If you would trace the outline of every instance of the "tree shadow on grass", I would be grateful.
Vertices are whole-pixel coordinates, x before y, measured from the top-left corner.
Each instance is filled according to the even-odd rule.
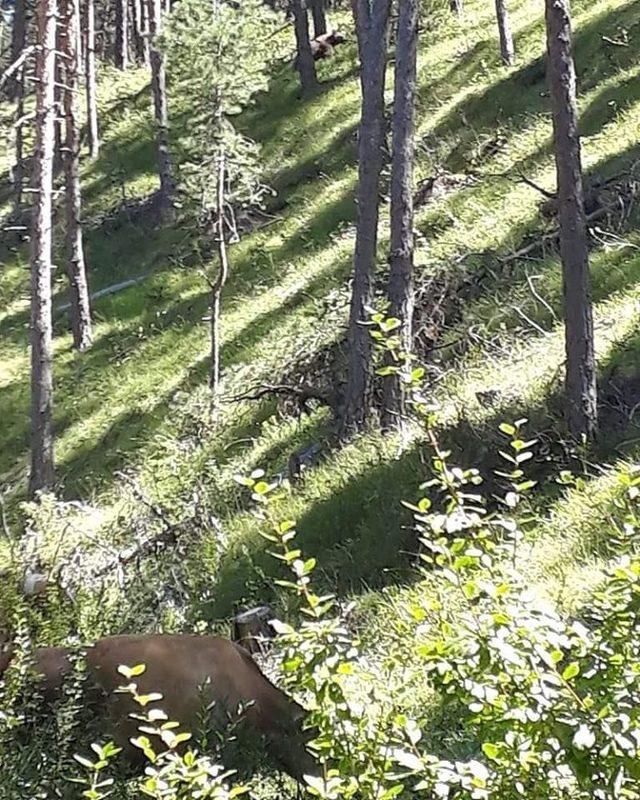
[[[445,139],[455,132],[457,141],[445,161],[452,170],[464,170],[473,158],[471,151],[476,145],[478,134],[483,131],[494,134],[496,126],[496,118],[513,121],[548,110],[548,99],[545,95],[545,59],[542,55],[532,62],[512,72],[503,79],[492,84],[482,91],[463,97],[429,133],[434,140]],[[577,27],[574,36],[574,50],[581,93],[588,91],[611,76],[637,63],[640,37],[633,37],[636,47],[618,48],[604,44],[601,36],[608,32],[615,40],[619,26],[632,27],[637,21],[640,2],[634,0],[619,10],[604,12],[591,22]],[[467,135],[460,137],[460,131],[465,131],[465,120],[474,119],[473,129],[467,127]],[[469,57],[471,64],[478,56],[472,52]]]
[[[342,471],[341,459],[329,457],[316,475],[311,474],[296,491],[309,501],[308,509],[297,522],[299,544],[305,555],[318,557],[322,588],[344,595],[379,589],[389,585],[405,585],[420,578],[413,564],[418,545],[410,511],[403,507],[403,501],[415,502],[422,494],[418,487],[429,475],[430,448],[425,444],[417,444],[396,459],[387,460],[370,452],[366,464],[357,475]],[[478,467],[490,486],[497,485],[492,470],[505,467],[497,451],[504,448],[505,439],[498,429],[502,422],[522,417],[528,418],[527,433],[535,436],[542,432],[545,445],[528,467],[527,475],[546,484],[542,498],[548,506],[561,490],[549,491],[548,481],[562,469],[581,470],[581,457],[563,441],[561,414],[562,400],[560,382],[551,380],[546,395],[528,407],[519,402],[497,403],[480,425],[462,417],[443,428],[438,435],[441,446],[452,452],[450,464]],[[262,524],[247,521],[240,536],[232,541],[220,564],[214,598],[203,611],[212,619],[228,616],[243,602],[268,602],[274,600],[272,577],[282,574],[258,533]],[[624,421],[619,409],[612,412],[609,405],[611,365],[619,361],[621,352],[634,354],[635,361],[625,374],[626,398],[628,404],[640,402],[640,333],[625,342],[600,364],[602,432],[601,439],[587,457],[591,462],[606,463],[612,459],[640,452],[640,420]],[[592,541],[581,543],[582,552],[595,554],[605,543],[595,535]],[[325,480],[331,484],[331,495],[315,501]],[[372,447],[364,438],[352,446],[371,451]],[[261,595],[250,594],[257,586],[262,591]]]
[[[71,496],[79,490],[84,493],[106,487],[113,481],[113,472],[126,466],[135,466],[140,454],[153,439],[159,427],[171,412],[171,402],[176,393],[186,392],[206,382],[209,368],[209,354],[190,364],[182,381],[165,391],[159,391],[145,412],[135,411],[120,415],[110,423],[97,442],[95,436],[84,445],[78,446],[70,457],[60,464],[60,476],[66,495]],[[251,319],[229,340],[224,342],[221,353],[223,369],[256,357],[252,350],[281,326],[282,316],[305,307],[313,308],[313,297],[329,290],[335,284],[337,264],[331,269],[317,276],[271,310]],[[101,396],[93,400],[90,396],[84,398],[74,410],[74,419],[86,420],[109,399]],[[88,477],[87,464],[95,464],[99,468]],[[177,341],[175,328],[169,346]],[[129,432],[129,421],[134,433]]]

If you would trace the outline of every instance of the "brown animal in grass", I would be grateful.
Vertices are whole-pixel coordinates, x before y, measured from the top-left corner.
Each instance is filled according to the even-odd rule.
[[[333,31],[318,36],[310,41],[311,50],[314,60],[320,60],[330,56],[334,46],[344,43],[346,39],[342,34],[337,31]]]
[[[118,671],[119,665],[134,666],[144,663],[146,670],[134,679],[140,694],[161,693],[163,699],[151,705],[162,709],[170,720],[179,722],[183,730],[196,731],[200,724],[203,704],[215,703],[213,710],[234,716],[239,706],[245,707],[241,725],[262,736],[269,754],[275,762],[296,780],[301,781],[304,774],[317,774],[317,766],[306,749],[302,724],[306,711],[269,681],[260,670],[249,653],[231,641],[214,636],[152,635],[106,637],[86,650],[87,672],[91,688],[99,690],[95,711],[96,718],[106,709],[116,743],[123,748],[129,760],[134,761],[139,754],[129,740],[138,735],[137,722],[128,715],[141,712],[129,693],[114,693],[126,680]],[[46,700],[54,700],[71,668],[70,649],[58,647],[43,647],[34,652],[35,670],[42,678],[42,691]],[[0,650],[0,679],[11,661],[11,646],[4,653]]]

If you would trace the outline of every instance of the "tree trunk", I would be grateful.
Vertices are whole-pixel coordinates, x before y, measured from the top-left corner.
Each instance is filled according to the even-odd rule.
[[[451,12],[459,16],[462,15],[464,9],[463,6],[463,0],[450,0],[449,5]]]
[[[217,402],[220,380],[220,333],[219,329],[221,293],[228,277],[228,260],[225,233],[225,181],[226,177],[225,154],[221,150],[218,160],[217,191],[216,216],[217,242],[219,261],[218,273],[211,285],[211,368],[210,383],[214,406]]]
[[[145,66],[150,66],[150,33],[149,10],[149,6],[147,0],[140,0],[141,22],[142,55],[142,61]]]
[[[325,0],[311,0],[311,6],[314,30],[314,38],[326,34],[328,29],[325,7]]]
[[[570,12],[567,0],[546,0],[548,78],[551,97],[557,178],[558,212],[564,295],[566,347],[566,395],[569,426],[575,436],[593,438],[597,432],[597,394],[592,312],[590,292],[587,233],[584,205],[574,63],[572,53]]]
[[[115,64],[118,69],[125,70],[128,68],[128,7],[127,0],[116,0],[116,4],[115,8],[116,12],[115,17]]]
[[[70,283],[70,314],[74,345],[79,351],[84,351],[90,346],[92,338],[90,304],[85,265],[81,221],[81,191],[79,170],[80,164],[80,134],[77,109],[78,81],[78,67],[82,54],[77,50],[79,22],[79,0],[62,0],[62,13],[65,27],[64,44],[64,82],[65,146],[63,155],[65,179],[66,243],[67,269]]]
[[[296,58],[296,68],[299,74],[303,94],[309,94],[316,90],[318,83],[315,66],[315,62],[312,54],[309,37],[309,25],[307,9],[304,0],[293,0],[294,26],[297,53]]]
[[[31,239],[31,469],[29,490],[31,497],[39,490],[52,488],[54,483],[53,423],[53,372],[51,275],[52,227],[52,191],[55,132],[54,82],[55,78],[57,0],[39,0],[37,6],[37,33],[38,51],[36,59],[36,137],[33,187],[35,194]]]
[[[370,407],[371,383],[373,369],[371,336],[368,328],[364,326],[373,297],[373,281],[376,263],[378,229],[380,176],[384,157],[383,151],[385,135],[384,94],[389,26],[390,0],[353,0],[361,68],[362,109],[358,140],[358,176],[356,238],[354,261],[354,270],[348,332],[349,352],[347,384],[341,423],[341,436],[345,438],[364,427]]]
[[[23,180],[24,169],[23,158],[24,138],[23,129],[21,121],[25,113],[24,103],[25,87],[25,62],[6,83],[6,94],[8,99],[16,103],[15,116],[16,125],[15,130],[14,151],[15,159],[11,173],[12,183],[14,192],[13,201],[13,208],[15,216],[19,215],[22,204]],[[15,64],[24,50],[26,43],[26,0],[16,0],[14,14],[10,54],[10,63]]]
[[[163,53],[157,49],[155,41],[161,30],[161,5],[160,0],[148,0],[148,12],[151,39],[150,48],[151,83],[154,102],[154,109],[157,135],[158,167],[160,183],[159,204],[161,215],[166,219],[171,216],[173,205],[174,185],[172,164],[170,154],[168,134],[168,108],[166,86],[165,62]]]
[[[142,12],[142,8],[144,4],[142,0],[131,0],[132,24],[132,35],[135,48],[136,58],[139,63],[146,64],[145,58],[144,35],[144,22]]]
[[[405,354],[410,354],[413,345],[412,324],[414,303],[413,282],[413,173],[415,153],[414,132],[416,85],[419,0],[399,0],[396,47],[394,94],[390,222],[390,269],[388,289],[389,315],[398,318],[402,324],[400,331],[401,347]],[[383,425],[387,428],[402,427],[405,409],[404,387],[400,375],[392,374],[385,378]]]
[[[15,94],[14,98],[16,102],[15,123],[15,160],[12,172],[13,196],[13,207],[14,215],[17,219],[20,214],[22,207],[23,184],[24,178],[24,146],[23,118],[25,113],[25,106],[24,102],[25,92],[25,73],[26,65],[23,63],[18,75]]]
[[[515,62],[515,50],[508,12],[506,4],[506,0],[495,0],[498,27],[499,31],[501,59],[505,66],[512,66]]]
[[[85,68],[85,82],[89,149],[91,157],[94,158],[98,156],[100,146],[97,101],[95,42],[95,7],[94,0],[85,0],[84,10]]]
[[[26,4],[25,0],[16,0],[14,11],[10,53],[10,64],[14,64],[23,52],[26,42]],[[7,81],[6,88],[6,96],[11,101],[19,101],[18,94],[20,91],[20,83],[23,83],[20,76],[20,71],[19,71]]]

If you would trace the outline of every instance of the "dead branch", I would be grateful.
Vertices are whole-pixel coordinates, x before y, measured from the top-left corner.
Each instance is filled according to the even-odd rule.
[[[298,399],[303,405],[310,400],[316,400],[334,410],[336,409],[337,403],[337,399],[334,393],[309,384],[304,383],[296,385],[282,384],[270,384],[264,383],[256,387],[245,392],[231,397],[227,402],[238,402],[244,400],[259,400],[269,396],[277,396],[294,397]]]
[[[555,199],[556,194],[547,190],[526,176],[522,173],[519,173],[519,182],[525,183],[526,185],[542,194],[542,195],[548,199]]]
[[[163,510],[149,501],[136,482],[124,473],[119,472],[115,474],[130,487],[134,499],[146,508],[154,518],[160,522],[162,529],[157,535],[134,544],[117,552],[108,560],[97,568],[91,571],[91,578],[97,578],[102,577],[115,569],[119,569],[133,562],[158,552],[158,551],[177,544],[179,536],[179,526],[169,520]]]
[[[535,287],[533,283],[533,278],[538,278],[541,276],[530,276],[525,270],[525,276],[530,290],[535,299],[539,301],[546,309],[550,314],[553,320],[556,322],[558,321],[557,316],[553,308],[539,293]]]
[[[20,55],[0,76],[0,89],[2,89],[5,84],[20,68],[27,59],[37,48],[33,45],[24,49]]]
[[[500,258],[501,263],[504,265],[521,259],[540,249],[546,243],[556,242],[559,237],[559,229],[554,230],[540,236],[528,245],[509,255]],[[587,215],[586,218],[587,223],[592,223],[602,218],[615,211],[617,205],[611,204],[602,207]]]

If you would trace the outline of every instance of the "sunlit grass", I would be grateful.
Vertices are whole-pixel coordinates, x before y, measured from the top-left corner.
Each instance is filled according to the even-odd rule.
[[[273,402],[222,403],[217,419],[196,442],[184,434],[185,419],[206,419],[208,338],[206,269],[194,246],[198,235],[187,212],[174,229],[155,229],[150,220],[118,221],[120,202],[147,197],[157,186],[147,75],[141,69],[123,76],[108,68],[102,76],[100,94],[104,147],[98,161],[84,164],[87,252],[93,289],[131,277],[148,275],[139,285],[95,302],[95,345],[85,356],[73,354],[64,318],[56,320],[56,416],[58,472],[63,496],[90,500],[100,521],[117,519],[121,493],[120,469],[134,472],[152,497],[170,509],[197,487],[216,509],[229,541],[224,554],[208,529],[190,556],[215,588],[215,598],[202,613],[225,615],[242,600],[261,599],[270,560],[233,478],[257,466],[280,472],[294,448],[331,439],[328,412],[318,410],[298,421],[279,414]],[[519,61],[511,71],[499,65],[492,5],[474,0],[459,23],[445,15],[423,33],[420,58],[419,147],[418,179],[432,175],[436,167],[473,176],[473,182],[420,209],[417,262],[425,275],[436,271],[472,279],[478,264],[488,265],[494,276],[443,336],[443,343],[478,334],[460,357],[443,349],[442,380],[430,390],[443,407],[444,434],[463,449],[458,460],[465,462],[485,452],[476,441],[465,439],[470,425],[488,437],[503,417],[518,411],[540,426],[556,425],[563,357],[560,266],[552,257],[504,273],[501,260],[544,224],[539,213],[540,194],[518,180],[520,171],[550,191],[555,186],[548,107],[541,64],[543,28],[540,4],[524,0],[512,5]],[[290,64],[278,65],[270,88],[243,117],[243,129],[262,144],[267,179],[281,192],[273,201],[277,219],[247,235],[231,249],[232,273],[224,294],[222,325],[225,399],[269,378],[287,376],[294,361],[342,338],[347,311],[347,288],[353,245],[356,131],[360,98],[354,39],[321,67],[327,90],[310,100],[301,100]],[[277,513],[299,520],[304,546],[319,557],[327,583],[345,593],[397,584],[397,593],[421,591],[401,587],[413,578],[409,555],[417,547],[401,498],[413,498],[425,471],[420,434],[403,446],[393,438],[372,432],[346,447],[333,451],[294,489],[286,488]],[[622,53],[608,49],[601,38],[632,22],[639,3],[603,0],[575,4],[581,113],[585,124],[584,161],[587,170],[610,174],[639,157],[638,30]],[[27,253],[21,250],[0,267],[0,472],[16,500],[23,495],[28,453]],[[638,326],[638,236],[631,231],[628,246],[598,249],[592,254],[597,340],[601,371],[621,357],[621,345]],[[553,549],[552,525],[576,525],[610,499],[596,482],[570,498],[571,519],[554,507],[529,556],[542,585],[564,565],[571,587],[589,586],[599,567],[592,552],[575,547],[578,536]],[[192,112],[174,91],[172,136],[184,144]],[[383,208],[379,273],[384,274],[387,214]],[[65,276],[57,275],[56,304],[65,299]],[[554,313],[532,295],[525,270],[536,288]],[[129,522],[108,529],[127,540]],[[491,405],[478,397],[489,388],[496,393]],[[67,546],[83,541],[79,525]],[[623,363],[633,373],[634,349]]]

